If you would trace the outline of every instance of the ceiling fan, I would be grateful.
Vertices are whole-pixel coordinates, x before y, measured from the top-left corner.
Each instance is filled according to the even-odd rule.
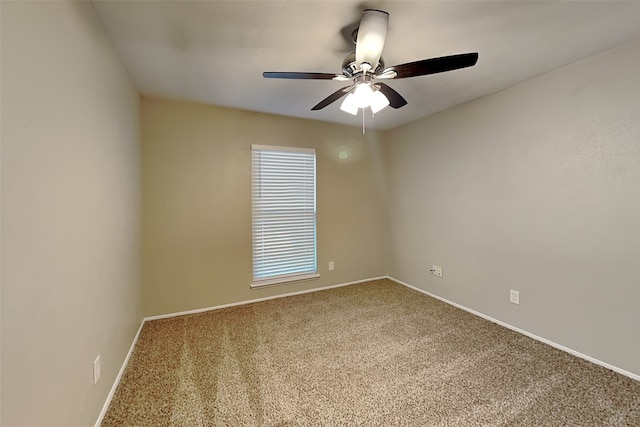
[[[381,80],[399,79],[438,73],[474,66],[478,59],[478,53],[467,53],[421,60],[385,68],[384,60],[381,56],[387,32],[389,17],[388,12],[374,9],[364,9],[359,27],[354,31],[353,36],[356,47],[355,51],[347,56],[343,62],[341,74],[314,72],[264,72],[262,77],[285,79],[311,79],[345,81],[351,81],[351,84],[340,89],[318,103],[310,110],[319,110],[347,95],[340,108],[346,112],[356,115],[359,109],[370,107],[374,114],[388,105],[396,109],[402,107],[408,103],[401,95]]]

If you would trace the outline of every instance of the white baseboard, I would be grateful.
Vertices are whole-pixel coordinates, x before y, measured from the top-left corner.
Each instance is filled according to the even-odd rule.
[[[118,386],[132,354],[141,332],[144,322],[144,318],[140,325],[131,345],[127,354],[117,375],[109,393],[101,411],[95,424],[94,427],[100,427],[106,413],[113,397]]]
[[[297,295],[321,291],[355,284],[360,283],[388,278],[388,276],[383,276],[379,277],[371,278],[361,280],[311,289],[266,297],[250,300],[203,308],[185,311],[152,316],[143,318],[143,321],[148,321],[168,318],[192,314],[196,314],[219,309],[243,305],[275,299]]]
[[[387,276],[387,278],[407,287],[458,308],[497,324],[527,336],[531,338],[578,357],[616,372],[631,378],[640,382],[640,375],[633,373],[599,360],[554,342],[531,333],[489,316],[448,300],[424,290],[408,284],[392,277]]]

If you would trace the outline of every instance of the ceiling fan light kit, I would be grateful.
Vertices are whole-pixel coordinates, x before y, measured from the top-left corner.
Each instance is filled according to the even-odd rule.
[[[385,108],[390,103],[388,99],[378,88],[374,87],[369,83],[361,83],[356,84],[352,92],[350,92],[342,103],[340,108],[341,110],[353,115],[357,115],[359,109],[371,108],[371,109],[374,114]]]
[[[382,52],[384,45],[388,26],[389,16],[387,12],[375,9],[364,9],[358,29],[354,33],[356,47],[355,51],[347,56],[343,62],[342,74],[310,72],[264,72],[262,77],[269,78],[294,79],[314,79],[344,81],[353,81],[351,85],[340,89],[315,105],[311,110],[319,110],[347,95],[340,107],[341,110],[356,116],[360,108],[365,109],[369,106],[374,114],[382,110],[388,105],[395,109],[402,107],[408,103],[400,94],[379,80],[389,80],[434,74],[474,66],[479,58],[477,52],[421,60],[385,68]]]

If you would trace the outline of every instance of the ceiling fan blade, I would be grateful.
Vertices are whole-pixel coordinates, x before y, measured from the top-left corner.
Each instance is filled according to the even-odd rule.
[[[311,79],[328,80],[332,80],[339,75],[328,73],[306,72],[263,72],[263,77],[266,78],[292,79]]]
[[[356,61],[358,65],[362,65],[363,63],[367,63],[371,66],[370,70],[375,70],[378,65],[384,45],[386,36],[389,18],[389,14],[384,11],[373,9],[365,9],[363,12],[359,28],[358,28],[356,44]]]
[[[310,109],[313,110],[319,110],[327,106],[336,101],[347,94],[348,92],[353,86],[347,86],[340,89],[329,96]]]
[[[427,59],[393,66],[384,70],[382,74],[393,71],[397,72],[396,79],[439,73],[469,67],[475,65],[478,59],[478,52]]]
[[[397,109],[407,105],[407,101],[396,91],[389,86],[383,83],[376,83],[376,86],[379,86],[379,90],[386,96],[389,101],[389,105],[393,108]]]

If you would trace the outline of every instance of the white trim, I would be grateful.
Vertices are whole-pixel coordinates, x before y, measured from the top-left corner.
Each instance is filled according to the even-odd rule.
[[[252,144],[251,147],[252,150],[276,151],[282,151],[293,152],[304,153],[315,154],[316,152],[315,148],[292,147],[290,146],[276,146],[266,145]]]
[[[424,290],[408,284],[387,275],[387,278],[407,287],[458,308],[497,324],[527,336],[531,338],[573,355],[621,374],[631,378],[640,382],[640,375],[633,373],[599,360],[592,357],[551,341],[499,320],[441,297]]]
[[[264,287],[274,286],[288,284],[301,281],[313,280],[321,278],[319,273],[315,272],[313,273],[299,274],[295,274],[280,276],[273,278],[258,280],[251,283],[250,286],[251,289],[258,289]]]
[[[143,318],[143,321],[147,321],[163,319],[186,315],[203,313],[209,311],[249,304],[275,299],[298,295],[326,290],[341,287],[360,283],[388,278],[388,276],[382,276],[380,277],[371,278],[333,285],[294,292],[249,300],[209,307],[185,311],[152,316]]]
[[[120,382],[139,337],[144,323],[144,319],[143,319],[134,338],[129,350],[115,379],[111,389],[104,404],[96,422],[94,427],[100,427],[105,415],[112,400],[116,390]]]

